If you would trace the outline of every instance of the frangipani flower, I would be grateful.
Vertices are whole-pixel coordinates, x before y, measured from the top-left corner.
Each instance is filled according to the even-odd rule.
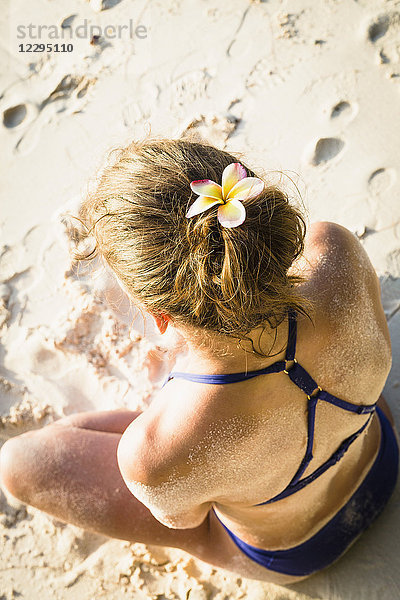
[[[247,177],[245,168],[239,163],[232,163],[224,169],[222,177],[222,186],[208,179],[192,181],[190,185],[192,191],[199,195],[186,214],[187,218],[193,217],[218,204],[220,205],[218,209],[217,217],[220,224],[225,227],[231,228],[236,227],[242,224],[246,217],[245,207],[243,206],[242,201],[253,198],[259,195],[264,188],[264,182],[256,177]]]

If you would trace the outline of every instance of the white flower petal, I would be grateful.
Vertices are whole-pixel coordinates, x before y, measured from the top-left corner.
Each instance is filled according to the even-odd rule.
[[[190,185],[192,191],[199,195],[222,199],[222,189],[220,185],[208,179],[203,179],[205,180],[200,180],[192,181]]]
[[[228,195],[231,189],[242,179],[246,177],[246,171],[244,167],[239,163],[232,163],[224,169],[222,177],[222,191],[224,199],[228,198]]]
[[[254,177],[246,177],[237,183],[230,191],[228,197],[229,200],[234,198],[240,200],[247,200],[253,198],[257,196],[263,191],[264,187],[264,183],[261,179]]]
[[[203,196],[199,196],[195,201],[190,207],[186,215],[187,218],[189,218],[199,214],[217,204],[222,204],[223,201],[212,197]]]
[[[245,208],[241,202],[237,199],[233,199],[222,205],[218,209],[218,220],[222,226],[229,228],[237,227],[243,223],[246,217],[246,212]]]

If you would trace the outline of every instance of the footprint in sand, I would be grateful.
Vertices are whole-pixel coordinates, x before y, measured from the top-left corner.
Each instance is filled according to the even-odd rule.
[[[7,109],[3,112],[3,124],[6,128],[10,129],[14,128],[18,126],[26,119],[27,113],[27,108],[25,104],[21,104],[14,106]]]
[[[386,72],[386,76],[391,79],[398,79],[398,73],[397,68],[400,63],[400,49],[399,45],[400,33],[400,12],[394,11],[378,15],[370,21],[367,27],[366,35],[368,42],[372,44],[376,49],[376,60],[378,64],[385,65]]]
[[[325,164],[341,154],[345,147],[345,141],[338,137],[321,137],[316,141],[307,146],[305,153],[305,158],[307,162],[314,166],[319,166]],[[330,109],[329,118],[335,126],[341,126],[349,123],[355,116],[358,110],[358,106],[346,100],[340,100]]]
[[[9,107],[3,111],[3,126],[10,131],[17,131],[21,134],[14,148],[14,152],[18,154],[26,154],[34,148],[38,140],[40,132],[36,126],[36,122],[38,114],[38,107],[30,103],[22,103]]]
[[[81,111],[86,102],[88,101],[86,96],[91,87],[95,85],[97,77],[89,78],[85,76],[69,74],[61,78],[58,84],[53,90],[37,107],[30,104],[14,106],[3,113],[3,123],[7,128],[14,127],[23,122],[28,125],[14,148],[14,152],[19,155],[27,155],[35,148],[38,143],[43,127],[53,118],[55,113],[73,114]]]
[[[379,195],[386,191],[391,187],[394,182],[395,178],[395,172],[393,169],[379,168],[373,172],[370,176],[368,180],[368,185],[370,193],[374,195]]]
[[[312,165],[317,166],[324,164],[331,160],[341,153],[345,146],[345,142],[339,138],[328,137],[330,138],[320,138],[313,147],[311,151],[311,156],[309,157],[309,161]]]
[[[77,15],[76,14],[72,14],[62,19],[61,24],[60,22],[60,27],[63,29],[71,28],[72,24],[75,19]]]
[[[385,35],[389,29],[390,21],[389,15],[385,14],[379,16],[369,25],[367,34],[369,40],[374,44],[377,40]]]
[[[344,100],[341,100],[331,109],[330,118],[336,124],[341,124],[348,123],[353,120],[358,110],[357,104],[356,105]]]
[[[180,137],[203,143],[210,143],[225,148],[228,139],[234,135],[241,122],[241,118],[229,113],[218,114],[198,115],[185,124],[181,131]]]

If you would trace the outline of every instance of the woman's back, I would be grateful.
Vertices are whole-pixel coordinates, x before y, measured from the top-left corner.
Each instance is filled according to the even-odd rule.
[[[263,180],[231,154],[208,145],[182,140],[152,139],[132,143],[114,154],[85,200],[79,216],[95,246],[81,244],[86,259],[100,253],[135,304],[154,317],[161,334],[170,327],[188,347],[158,395],[144,412],[85,413],[8,441],[1,451],[2,478],[11,493],[58,518],[113,537],[181,548],[208,562],[240,574],[276,582],[292,582],[332,564],[374,520],[392,496],[398,469],[398,448],[392,426],[377,403],[391,365],[390,341],[375,272],[357,239],[341,226],[323,222],[311,226],[307,239],[304,216],[280,187]]]
[[[264,375],[229,385],[211,385],[175,379],[167,384],[141,424],[146,428],[158,457],[152,469],[164,494],[165,515],[157,515],[174,526],[174,517],[167,514],[168,496],[171,506],[184,502],[185,493],[200,493],[204,501],[212,501],[223,522],[246,542],[271,549],[286,548],[300,543],[312,536],[346,501],[362,480],[373,461],[379,446],[379,426],[375,415],[365,434],[358,437],[338,463],[303,489],[276,503],[253,506],[277,495],[288,485],[303,459],[307,442],[307,396],[284,372]],[[293,268],[302,270],[307,279],[300,292],[314,302],[313,323],[303,317],[297,317],[296,360],[313,378],[322,389],[347,402],[357,405],[373,405],[379,397],[391,365],[390,340],[381,304],[378,280],[366,254],[356,238],[342,227],[328,223],[317,223],[310,231],[303,256]],[[361,428],[368,418],[368,414],[351,413],[321,400],[316,409],[313,458],[302,475],[306,477],[331,457],[344,440]],[[285,359],[288,319],[281,324],[276,346],[283,351],[255,368],[264,367]],[[174,483],[165,484],[173,473]],[[155,457],[148,446],[146,452]]]

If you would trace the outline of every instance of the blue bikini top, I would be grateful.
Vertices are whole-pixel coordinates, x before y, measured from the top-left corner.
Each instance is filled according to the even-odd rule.
[[[307,396],[308,418],[307,444],[305,454],[297,471],[288,485],[284,490],[272,498],[254,505],[258,506],[272,503],[287,497],[308,485],[340,460],[351,445],[367,427],[375,411],[376,403],[369,405],[356,405],[339,398],[322,389],[311,376],[297,361],[295,357],[297,332],[296,312],[290,309],[288,315],[289,322],[287,347],[285,359],[274,363],[266,368],[254,371],[237,373],[208,375],[202,374],[193,374],[182,372],[171,372],[163,385],[173,378],[182,378],[194,382],[210,384],[226,384],[238,382],[265,374],[283,372],[288,375],[292,382],[302,390]],[[319,401],[327,402],[347,411],[359,414],[369,414],[368,418],[361,428],[344,440],[330,458],[306,477],[301,477],[313,458],[313,449],[316,409]]]

